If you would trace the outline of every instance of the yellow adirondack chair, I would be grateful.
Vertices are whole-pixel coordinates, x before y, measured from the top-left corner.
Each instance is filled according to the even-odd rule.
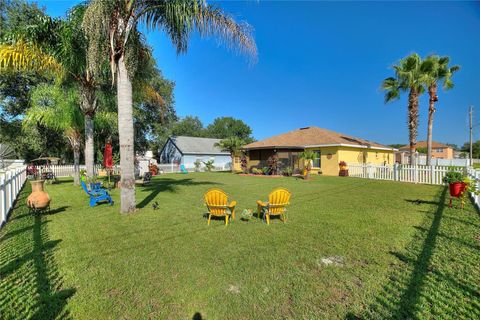
[[[290,200],[291,194],[287,189],[283,188],[277,188],[270,193],[268,198],[268,202],[263,202],[259,200],[257,202],[257,213],[259,218],[262,212],[263,212],[265,216],[267,224],[269,224],[271,215],[280,215],[283,222],[287,221],[286,220],[286,216],[285,214],[286,210],[286,206],[290,204]]]
[[[211,189],[206,192],[204,196],[205,204],[208,209],[208,224],[210,226],[211,216],[225,217],[225,225],[228,225],[230,214],[232,219],[235,219],[235,211],[236,201],[233,201],[228,204],[228,196],[223,190],[217,189]]]

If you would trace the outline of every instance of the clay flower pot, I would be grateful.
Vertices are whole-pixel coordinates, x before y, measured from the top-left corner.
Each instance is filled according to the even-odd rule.
[[[27,206],[33,209],[37,210],[41,210],[46,208],[49,206],[51,199],[48,193],[44,191],[44,184],[45,180],[33,180],[35,181],[30,181],[32,188],[32,193],[28,196],[27,201]]]

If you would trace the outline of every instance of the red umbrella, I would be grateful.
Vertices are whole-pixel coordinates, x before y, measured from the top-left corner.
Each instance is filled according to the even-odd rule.
[[[110,169],[113,167],[113,160],[112,151],[112,147],[110,143],[106,143],[105,148],[104,154],[103,165],[105,168]]]

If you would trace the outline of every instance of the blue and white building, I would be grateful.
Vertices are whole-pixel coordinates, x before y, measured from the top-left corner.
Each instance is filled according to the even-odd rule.
[[[229,170],[231,167],[231,157],[229,153],[222,150],[214,145],[220,141],[220,139],[179,136],[171,136],[160,151],[159,159],[161,164],[169,164],[173,163],[181,165],[182,164],[189,170],[193,171],[197,160],[201,162],[201,168],[205,168],[203,162],[213,160],[215,168],[218,170]]]

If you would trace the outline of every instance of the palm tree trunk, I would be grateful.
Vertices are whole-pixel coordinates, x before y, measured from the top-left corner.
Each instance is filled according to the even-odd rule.
[[[431,165],[432,151],[432,138],[433,122],[433,118],[435,111],[435,102],[438,101],[437,92],[437,85],[435,84],[429,87],[429,98],[430,96],[429,103],[428,121],[427,134],[427,165]]]
[[[79,161],[80,157],[81,141],[81,133],[75,130],[71,130],[67,132],[66,131],[67,138],[69,141],[71,145],[73,151],[74,157],[74,185],[80,185],[80,174]]]
[[[94,126],[93,117],[89,114],[85,114],[85,152],[84,150],[85,157],[86,171],[87,177],[94,177]]]
[[[95,87],[91,85],[85,84],[80,85],[81,102],[80,106],[85,118],[85,148],[84,152],[87,177],[92,177],[94,174],[94,123],[93,121],[95,114],[97,106],[97,100]]]
[[[135,211],[136,206],[135,191],[134,162],[134,135],[133,122],[132,99],[132,85],[126,67],[123,54],[117,62],[117,88],[118,110],[118,123],[119,133],[120,155],[121,181],[121,213],[129,213]]]
[[[412,88],[409,93],[408,108],[408,120],[409,138],[410,154],[409,156],[410,160],[410,164],[412,165],[416,164],[415,156],[418,131],[418,114],[419,116],[418,107],[418,94],[416,90]]]
[[[80,170],[79,166],[80,156],[80,146],[79,144],[75,146],[74,146],[73,150],[74,154],[74,185],[80,185]]]

